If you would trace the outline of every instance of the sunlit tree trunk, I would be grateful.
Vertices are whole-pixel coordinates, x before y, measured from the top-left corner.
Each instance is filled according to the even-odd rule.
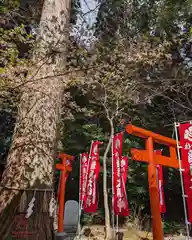
[[[112,234],[110,220],[109,206],[108,197],[107,177],[107,157],[110,150],[110,148],[112,144],[112,138],[114,134],[114,131],[113,122],[109,117],[108,119],[110,123],[111,130],[111,134],[109,139],[108,144],[105,151],[103,159],[103,188],[104,200],[105,218],[105,233],[106,231],[105,239],[110,240],[112,239]]]
[[[27,205],[35,194],[34,212],[27,222],[28,230],[25,229],[25,239],[29,236],[29,239],[39,240],[52,239],[53,219],[49,217],[48,210],[52,192],[49,190],[53,188],[53,180],[55,156],[57,143],[57,136],[58,124],[60,120],[63,88],[67,81],[65,77],[56,77],[57,74],[65,69],[66,55],[66,48],[69,30],[68,23],[70,8],[70,0],[44,0],[44,2],[39,29],[39,35],[33,56],[34,67],[29,70],[29,76],[28,80],[21,88],[21,97],[18,109],[18,115],[11,148],[7,160],[7,164],[3,176],[0,189],[0,240],[7,239],[7,236],[18,232],[14,220],[18,223],[18,218],[16,221],[16,216],[19,210],[26,211]]]

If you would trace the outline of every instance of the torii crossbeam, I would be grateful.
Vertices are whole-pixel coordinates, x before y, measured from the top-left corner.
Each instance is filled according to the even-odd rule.
[[[161,216],[160,209],[160,204],[158,187],[157,178],[156,166],[157,164],[168,167],[179,168],[179,161],[177,158],[176,149],[177,151],[177,144],[175,140],[158,134],[152,132],[135,126],[131,124],[127,124],[126,129],[127,133],[141,138],[145,140],[146,150],[142,150],[134,149],[131,150],[132,158],[137,161],[141,161],[149,163],[148,168],[148,180],[149,184],[150,202],[151,208],[152,220],[153,240],[163,240],[163,232]],[[156,154],[154,151],[153,143],[157,143],[168,146],[170,155],[169,157]]]

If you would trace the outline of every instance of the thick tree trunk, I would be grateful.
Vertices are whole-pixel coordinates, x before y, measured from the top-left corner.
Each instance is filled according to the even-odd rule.
[[[103,182],[104,200],[105,218],[105,229],[106,233],[105,237],[107,240],[111,240],[112,238],[112,234],[110,220],[109,205],[108,200],[108,196],[107,179],[107,158],[112,142],[112,137],[114,134],[113,123],[111,119],[109,119],[109,120],[111,127],[111,135],[109,140],[108,143],[107,147],[104,154],[103,161]]]
[[[37,46],[35,50],[33,59],[35,63],[34,67],[31,71],[29,80],[22,88],[22,94],[18,111],[18,117],[14,132],[12,145],[8,156],[6,168],[3,175],[0,190],[0,240],[6,239],[8,235],[17,234],[17,229],[14,219],[18,224],[18,219],[19,206],[25,212],[34,194],[35,195],[34,212],[27,222],[27,229],[22,237],[17,236],[19,240],[23,237],[37,240],[52,239],[53,220],[48,216],[48,206],[52,195],[54,167],[57,139],[57,129],[60,118],[64,78],[60,77],[53,77],[65,67],[66,55],[66,43],[69,29],[67,25],[69,17],[70,7],[70,0],[45,0],[40,23],[40,34]],[[24,194],[28,198],[24,201]],[[22,205],[21,198],[24,203]],[[30,236],[33,232],[33,237]],[[36,226],[34,230],[34,223]]]

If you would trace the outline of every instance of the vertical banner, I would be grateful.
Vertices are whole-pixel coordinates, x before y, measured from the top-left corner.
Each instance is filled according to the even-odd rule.
[[[179,132],[181,149],[181,154],[182,158],[181,163],[181,168],[183,169],[182,174],[183,172],[183,181],[185,193],[185,195],[187,195],[186,199],[188,216],[188,220],[191,224],[192,222],[192,124],[188,123],[183,123],[185,124],[180,124],[179,128]]]
[[[80,172],[80,201],[84,201],[86,197],[86,187],[87,175],[88,169],[89,157],[88,153],[82,153],[80,159],[80,169],[81,167]]]
[[[161,165],[157,165],[157,175],[159,195],[160,205],[160,211],[161,213],[165,213],[166,212],[165,199],[164,195],[163,180],[163,169]],[[155,150],[155,153],[160,155],[162,154],[162,150]]]
[[[99,145],[102,143],[98,141],[96,141],[92,143],[89,159],[90,162],[89,163],[87,175],[86,186],[86,196],[83,203],[83,208],[85,212],[90,213],[96,212],[98,203],[98,199],[97,182],[99,175],[100,168],[99,153]]]
[[[123,135],[122,131],[121,133],[116,134],[113,139],[113,160],[112,158],[113,164],[113,187],[114,191],[113,196],[113,210],[115,215],[124,216],[128,216],[129,214],[128,202],[127,199],[125,185],[127,177],[128,163],[128,158],[126,157],[122,157],[123,136]]]

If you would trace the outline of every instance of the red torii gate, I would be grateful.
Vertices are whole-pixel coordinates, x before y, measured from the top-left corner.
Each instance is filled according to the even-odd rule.
[[[70,155],[63,153],[61,153],[56,156],[61,160],[61,162],[60,164],[56,164],[56,169],[60,170],[61,171],[59,185],[58,196],[59,202],[58,219],[58,232],[63,232],[64,230],[64,213],[65,195],[66,181],[69,175],[69,171],[70,173],[72,170],[72,168],[71,161],[74,160],[74,157]],[[68,162],[66,161],[70,161],[70,163]]]
[[[163,240],[163,232],[161,216],[160,209],[160,204],[158,187],[157,178],[156,165],[160,165],[175,168],[179,168],[179,161],[177,158],[177,144],[175,140],[158,134],[152,132],[135,126],[131,124],[127,124],[126,129],[127,133],[145,139],[146,150],[131,149],[131,152],[133,160],[149,163],[148,168],[148,178],[150,198],[151,212],[152,216],[152,220],[153,240]],[[170,155],[169,157],[160,155],[154,152],[154,143],[157,143],[165,145],[169,147],[169,151]]]

